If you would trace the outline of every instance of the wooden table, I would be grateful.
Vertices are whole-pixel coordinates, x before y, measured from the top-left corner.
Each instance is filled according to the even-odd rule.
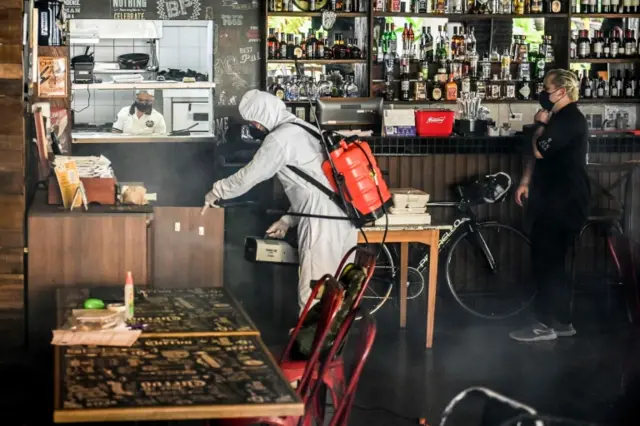
[[[145,289],[146,296],[137,296],[135,308],[136,320],[149,325],[132,347],[55,346],[54,423],[77,423],[101,421],[148,421],[191,420],[271,416],[301,416],[304,412],[303,403],[283,375],[279,367],[260,338],[258,330],[232,295],[225,288],[187,289]],[[122,292],[104,288],[80,290],[66,289],[58,291],[58,324],[67,322],[70,309],[78,307],[86,297],[93,297],[122,302]]]
[[[208,288],[148,289],[137,290],[134,305],[134,323],[144,325],[144,334],[156,337],[189,336],[213,336],[260,335],[259,331],[240,304],[227,289],[220,287],[210,287]],[[107,288],[75,289],[71,288],[57,290],[58,324],[64,327],[69,324],[72,309],[81,308],[85,299],[92,297],[100,299],[107,303],[123,303],[123,289]]]
[[[408,283],[408,243],[422,243],[430,247],[429,260],[429,269],[427,299],[426,338],[426,348],[432,348],[435,318],[435,308],[437,284],[438,260],[438,245],[440,237],[440,231],[452,229],[450,225],[431,225],[427,226],[388,226],[385,243],[400,243],[400,272],[399,283]],[[400,284],[400,328],[406,328],[407,306],[407,286]],[[369,243],[381,243],[384,237],[384,227],[364,227],[363,230]],[[365,237],[360,233],[358,243],[365,243]]]

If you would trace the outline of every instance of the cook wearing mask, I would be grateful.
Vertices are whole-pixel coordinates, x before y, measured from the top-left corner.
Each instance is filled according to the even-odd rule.
[[[526,215],[531,226],[531,253],[532,275],[538,290],[534,304],[537,324],[511,333],[510,337],[519,341],[529,342],[555,339],[574,335],[576,331],[571,322],[571,281],[565,269],[566,254],[587,219],[590,200],[590,187],[586,165],[586,158],[589,133],[587,122],[576,103],[579,97],[579,83],[573,72],[561,69],[548,71],[544,79],[545,89],[539,97],[542,108],[535,116],[536,129],[532,141],[532,158],[527,162],[523,176],[515,196],[517,203],[522,206],[524,200],[528,199]]]
[[[123,107],[118,114],[112,128],[112,133],[121,133],[135,135],[162,135],[166,134],[166,124],[163,115],[153,108],[154,94],[153,90],[146,89],[136,90],[136,95],[135,102],[130,106]]]
[[[250,123],[253,137],[263,135],[263,142],[250,163],[233,175],[214,183],[212,190],[205,196],[205,207],[216,207],[215,201],[232,199],[242,195],[261,182],[276,176],[281,183],[291,205],[289,212],[317,215],[345,217],[345,213],[321,191],[286,166],[296,167],[328,188],[331,187],[321,167],[327,156],[318,139],[303,128],[316,129],[286,110],[282,100],[268,93],[252,89],[242,97],[238,108],[242,118]],[[284,215],[266,230],[267,237],[283,238],[290,227],[297,226],[300,267],[298,289],[298,307],[302,310],[310,295],[312,281],[320,279],[323,275],[335,273],[341,259],[349,249],[357,244],[357,230],[348,220],[322,219]]]

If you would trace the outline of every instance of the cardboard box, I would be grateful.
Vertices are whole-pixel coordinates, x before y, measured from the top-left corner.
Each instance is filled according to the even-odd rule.
[[[115,178],[80,178],[80,180],[84,186],[88,203],[95,203],[105,205],[116,205],[116,182]],[[51,177],[49,180],[48,191],[48,203],[51,204],[59,205],[63,204],[61,193],[58,183],[55,177]]]
[[[383,115],[383,131],[385,136],[416,136],[415,114],[413,109],[398,109],[396,110],[384,110]]]

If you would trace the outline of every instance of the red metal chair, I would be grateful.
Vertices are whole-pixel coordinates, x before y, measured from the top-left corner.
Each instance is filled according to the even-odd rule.
[[[358,382],[364,366],[368,358],[372,346],[374,342],[377,328],[374,318],[367,312],[357,309],[350,312],[336,340],[344,341],[352,326],[358,317],[362,316],[360,333],[358,337],[348,380],[343,394],[334,402],[335,412],[328,426],[347,426],[350,413],[354,400]],[[307,401],[307,411],[313,411],[320,422],[319,424],[324,424],[324,392],[322,392],[326,376],[332,373],[333,368],[331,360],[338,357],[339,345],[333,345],[325,362],[321,364],[319,375],[323,380],[316,381]]]
[[[287,347],[290,352],[294,341],[313,302],[320,289],[324,287],[323,293],[319,302],[320,318],[315,331],[310,358],[306,363],[297,388],[298,394],[306,406],[312,383],[312,377],[319,369],[319,361],[325,340],[331,329],[332,324],[343,301],[344,291],[338,281],[328,273],[316,283],[296,327],[291,335],[290,341]],[[295,426],[299,421],[304,425],[311,425],[312,412],[306,413],[302,418],[294,417],[275,417],[253,418],[225,419],[216,424],[227,426],[242,426],[258,424],[263,424],[287,426]]]
[[[343,391],[344,387],[344,361],[339,351],[343,347],[351,325],[345,321],[341,326],[333,343],[333,346],[339,349],[329,361],[330,368],[330,374],[326,374],[323,378],[334,402],[338,399],[337,395]],[[372,276],[375,268],[375,253],[360,247],[353,247],[344,256],[337,270],[339,279],[342,278],[342,273],[351,255],[355,252],[355,265],[366,268],[367,275],[349,310],[348,315],[359,307],[360,302]],[[291,382],[297,381],[301,379],[306,368],[307,361],[301,360],[293,360],[290,356],[295,338],[292,337],[280,360],[280,365],[287,379]],[[306,312],[307,306],[297,325],[301,328],[301,323]],[[317,379],[317,374],[313,374],[313,380]]]

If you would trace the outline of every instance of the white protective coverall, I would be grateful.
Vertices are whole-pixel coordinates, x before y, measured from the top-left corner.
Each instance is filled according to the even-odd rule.
[[[244,95],[239,104],[239,112],[244,120],[257,122],[266,128],[269,132],[251,162],[231,176],[214,183],[212,193],[216,198],[227,200],[243,195],[256,185],[276,175],[282,185],[291,205],[289,212],[344,217],[345,213],[322,192],[287,168],[288,164],[297,167],[327,187],[331,187],[321,167],[326,158],[326,154],[320,142],[303,129],[289,123],[295,122],[316,129],[286,110],[285,104],[276,96],[257,90],[251,90]],[[357,231],[350,221],[289,216],[285,215],[282,219],[290,226],[298,225],[298,240],[300,265],[298,291],[299,310],[303,309],[311,292],[310,281],[319,279],[326,274],[335,274],[340,261],[346,252],[357,244]]]

